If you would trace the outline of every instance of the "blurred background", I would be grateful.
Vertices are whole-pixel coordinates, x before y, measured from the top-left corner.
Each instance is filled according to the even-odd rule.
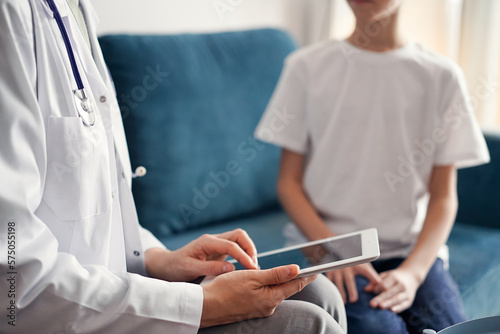
[[[128,33],[166,33],[170,34],[196,32],[207,32],[237,30],[267,27],[277,27],[288,31],[293,35],[299,45],[306,45],[330,38],[341,39],[347,37],[354,27],[354,18],[345,0],[140,0],[91,0],[100,18],[99,34]],[[411,39],[455,60],[464,69],[469,89],[470,97],[479,121],[484,129],[500,128],[500,0],[404,0],[402,11],[403,28]]]

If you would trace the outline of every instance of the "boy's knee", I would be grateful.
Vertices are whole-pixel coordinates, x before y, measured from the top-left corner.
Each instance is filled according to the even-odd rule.
[[[407,328],[405,322],[401,317],[389,310],[374,309],[368,304],[375,295],[364,291],[364,287],[370,282],[365,277],[357,276],[356,280],[359,296],[358,302],[351,304],[347,304],[346,308],[348,321],[349,333],[392,334],[408,334]]]
[[[406,325],[402,318],[388,310],[377,310],[373,309],[372,311],[368,311],[363,314],[352,315],[348,313],[349,332],[352,333],[389,334],[408,334]]]

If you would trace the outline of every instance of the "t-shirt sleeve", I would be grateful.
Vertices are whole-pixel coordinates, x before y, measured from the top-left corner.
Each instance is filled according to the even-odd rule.
[[[474,114],[473,108],[474,98],[469,96],[467,90],[464,75],[459,67],[456,64],[452,69],[450,78],[444,82],[442,89],[443,94],[440,99],[441,121],[441,126],[439,130],[439,139],[434,161],[434,165],[454,165],[458,168],[465,168],[484,164],[489,162],[490,158],[484,137]]]
[[[286,59],[282,74],[272,97],[263,116],[260,121],[256,129],[254,134],[257,139],[291,150],[298,153],[305,153],[307,147],[308,137],[305,119],[306,99],[306,93],[304,79],[301,75],[297,62],[290,58]]]

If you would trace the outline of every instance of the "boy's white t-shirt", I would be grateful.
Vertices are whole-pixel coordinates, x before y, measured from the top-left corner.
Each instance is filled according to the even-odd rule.
[[[256,138],[305,155],[306,163],[303,183],[306,194],[332,231],[337,235],[376,226],[379,231],[381,258],[406,257],[413,248],[426,216],[429,195],[427,186],[434,166],[454,164],[459,169],[489,162],[489,154],[481,131],[474,117],[462,72],[458,66],[450,60],[416,44],[410,43],[399,49],[381,53],[358,49],[346,41],[330,41],[299,50],[288,57],[280,80],[268,107],[255,132]],[[305,238],[293,224],[285,230],[289,243],[303,242]]]

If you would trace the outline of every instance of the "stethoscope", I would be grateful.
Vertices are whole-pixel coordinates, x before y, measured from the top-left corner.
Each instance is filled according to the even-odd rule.
[[[65,44],[72,69],[78,90],[73,91],[74,95],[79,99],[83,111],[85,111],[88,115],[88,121],[79,108],[77,108],[80,116],[84,124],[88,126],[94,126],[95,122],[95,115],[90,102],[86,94],[82,79],[77,66],[76,61],[70,41],[66,30],[59,12],[53,0],[47,0],[49,7],[52,11],[57,24],[59,28]],[[139,166],[132,175],[132,178],[143,177],[147,172],[146,168],[142,166]]]
[[[79,100],[81,108],[77,108],[79,114],[82,119],[83,123],[88,126],[93,126],[95,123],[95,115],[93,110],[92,105],[87,96],[80,73],[78,69],[76,61],[72,47],[66,30],[60,14],[53,0],[47,0],[48,6],[52,10],[53,14],[62,36],[68,55],[69,60],[72,68],[73,73],[77,86],[77,90],[73,91],[74,96]],[[83,114],[82,109],[87,115]]]

